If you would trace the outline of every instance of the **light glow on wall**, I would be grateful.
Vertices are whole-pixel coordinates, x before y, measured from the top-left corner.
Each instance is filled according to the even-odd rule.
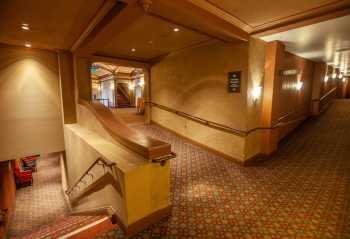
[[[129,90],[133,90],[135,88],[135,84],[133,83],[129,83],[128,86]]]
[[[260,98],[262,90],[262,87],[257,85],[255,86],[254,86],[251,93],[254,101],[258,100]]]
[[[303,86],[303,82],[300,81],[296,83],[295,87],[299,92],[301,90]]]

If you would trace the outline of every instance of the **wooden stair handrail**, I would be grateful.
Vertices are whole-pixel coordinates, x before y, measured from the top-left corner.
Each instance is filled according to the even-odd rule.
[[[112,162],[107,159],[101,158],[97,158],[89,167],[76,182],[70,189],[66,190],[65,194],[69,195],[73,192],[76,187],[78,187],[78,184],[82,182],[83,178],[88,175],[92,168],[100,162],[104,165],[111,168],[112,167],[116,165],[116,163],[114,162]]]
[[[98,102],[89,102],[85,100],[80,99],[79,104],[83,106],[91,112],[102,125],[111,137],[118,142],[147,159],[150,160],[171,154],[171,145],[162,141],[151,138],[141,132],[135,130],[131,128],[120,119],[116,117],[110,109]]]

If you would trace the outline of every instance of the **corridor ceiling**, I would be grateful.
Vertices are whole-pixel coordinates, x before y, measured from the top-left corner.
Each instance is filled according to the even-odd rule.
[[[206,42],[211,39],[210,37],[188,29],[150,15],[143,15],[140,20],[132,24],[121,34],[112,35],[108,43],[101,48],[97,53],[98,55],[111,56],[146,61],[159,56],[178,50]],[[174,31],[176,29],[179,31]]]
[[[280,33],[274,34],[268,36],[262,37],[263,40],[268,42],[278,40],[283,42],[286,46],[286,50],[302,57],[318,61],[323,61],[338,68],[343,72],[350,72],[350,15],[314,24]]]
[[[102,5],[104,1],[102,0],[61,0],[57,1],[43,0],[1,0],[0,11],[0,42],[13,45],[18,45],[22,46],[26,43],[31,43],[33,47],[47,49],[69,49],[80,35],[96,12]],[[21,29],[21,24],[28,24],[30,28],[29,32]]]

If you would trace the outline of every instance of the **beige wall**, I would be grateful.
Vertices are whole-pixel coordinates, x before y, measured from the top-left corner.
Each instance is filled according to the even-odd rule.
[[[0,136],[1,140],[0,149],[0,160],[6,160],[28,155],[33,154],[42,154],[60,151],[64,149],[60,100],[57,55],[53,52],[0,45],[0,52]]]
[[[259,121],[260,103],[252,101],[250,93],[253,86],[262,84],[263,76],[265,44],[261,41],[252,39],[249,43],[231,44],[215,41],[208,44],[170,54],[151,68],[151,101],[188,114],[244,131],[257,125]],[[259,149],[260,138],[256,136],[249,139],[249,145],[246,145],[246,138],[207,127],[152,106],[152,120],[157,123],[179,134],[233,158],[243,161],[249,156],[256,154]],[[242,71],[241,84],[241,93],[228,93],[228,73],[232,71]],[[248,62],[254,67],[248,69]],[[255,56],[249,57],[249,53]]]

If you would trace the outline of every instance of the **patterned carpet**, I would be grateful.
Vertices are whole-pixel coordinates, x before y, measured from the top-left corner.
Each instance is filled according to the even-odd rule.
[[[10,226],[9,233],[10,236],[21,236],[30,232],[39,227],[52,222],[63,216],[68,212],[68,209],[63,194],[61,183],[61,175],[59,162],[59,158],[56,156],[38,159],[38,171],[33,173],[34,182],[32,186],[25,187],[17,190],[15,212]]]
[[[171,217],[135,236],[134,238],[314,238],[337,238],[341,239],[350,238],[350,101],[337,101],[323,116],[316,120],[310,120],[304,124],[302,128],[288,138],[281,146],[279,152],[266,161],[254,166],[243,168],[186,141],[154,125],[148,126],[135,126],[139,129],[156,138],[169,142],[178,156],[171,164],[172,203],[173,208]],[[117,229],[104,234],[98,238],[123,238],[121,231]]]

